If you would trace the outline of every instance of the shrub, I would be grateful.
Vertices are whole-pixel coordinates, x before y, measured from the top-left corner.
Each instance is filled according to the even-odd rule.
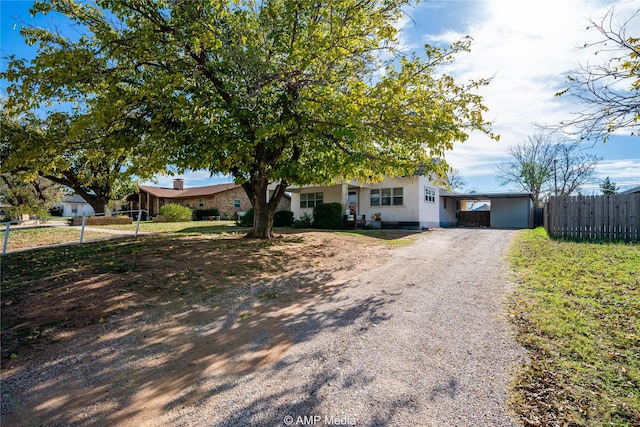
[[[289,211],[277,211],[274,215],[274,226],[277,227],[288,227],[292,225],[293,223],[293,212]]]
[[[190,221],[192,218],[192,210],[187,207],[172,203],[161,206],[157,215],[163,218],[173,221],[179,222],[186,221]]]
[[[311,228],[312,226],[312,217],[308,215],[309,214],[305,212],[300,218],[300,219],[294,221],[292,225],[293,228]]]
[[[341,203],[323,203],[319,204],[314,207],[313,218],[314,218],[313,227],[321,229],[338,229],[342,228],[342,217],[343,211]]]
[[[243,216],[238,218],[236,222],[237,225],[243,227],[253,227],[254,210],[255,209],[251,208]]]
[[[49,215],[52,216],[62,216],[62,210],[59,208],[61,207],[53,207],[49,209]]]
[[[211,216],[220,216],[220,211],[216,208],[213,208],[209,209],[201,209],[195,210],[193,215],[195,220],[206,220]]]

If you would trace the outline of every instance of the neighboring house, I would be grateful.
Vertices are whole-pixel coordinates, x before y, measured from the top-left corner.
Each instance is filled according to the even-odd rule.
[[[364,217],[366,224],[376,226],[375,217],[379,214],[382,226],[408,228],[454,227],[462,224],[460,219],[466,209],[467,202],[482,202],[490,206],[490,211],[466,212],[470,214],[482,215],[482,222],[474,225],[504,228],[528,228],[533,226],[533,205],[531,193],[505,193],[463,194],[446,191],[426,176],[413,176],[409,177],[390,177],[377,184],[368,184],[357,181],[341,182],[333,185],[319,186],[290,187],[291,197],[291,209],[296,219],[306,215],[312,216],[314,206],[319,203],[337,202],[342,204],[345,215],[354,214],[360,218]]]
[[[619,194],[633,194],[640,193],[640,186],[638,186],[625,191],[620,192]]]
[[[183,179],[174,179],[172,188],[168,188],[152,186],[139,186],[139,193],[132,195],[127,198],[130,203],[130,210],[144,209],[148,211],[151,217],[157,216],[159,208],[165,204],[174,203],[189,207],[193,210],[218,209],[222,217],[230,217],[237,218],[239,212],[243,213],[251,209],[252,205],[242,186],[231,183],[189,188],[184,188]],[[290,200],[287,196],[283,198],[277,210],[289,210]]]
[[[64,217],[78,217],[94,215],[95,213],[94,209],[81,196],[77,194],[67,195],[67,197],[61,201],[60,207],[61,215]]]

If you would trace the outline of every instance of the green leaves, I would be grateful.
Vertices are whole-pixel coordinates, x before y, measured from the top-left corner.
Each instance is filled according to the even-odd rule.
[[[147,160],[148,168],[140,167],[137,171],[152,172],[169,163],[182,170],[207,168],[212,173],[232,174],[251,193],[276,180],[298,185],[327,182],[338,178],[381,179],[386,175],[406,174],[423,164],[446,170],[445,162],[436,164],[430,159],[441,156],[457,141],[464,141],[474,128],[495,137],[481,115],[486,110],[475,90],[488,82],[484,80],[458,85],[452,77],[439,74],[439,68],[452,61],[457,53],[469,50],[471,39],[465,38],[444,50],[427,45],[423,55],[397,56],[396,21],[403,15],[404,0],[364,1],[338,0],[323,3],[276,0],[257,2],[252,0],[192,2],[122,0],[99,2],[97,7],[71,1],[37,4],[33,10],[61,12],[87,30],[81,39],[71,41],[55,34],[30,30],[28,36],[41,47],[33,66],[14,61],[4,77],[12,81],[13,104],[34,106],[43,101],[77,103],[76,113],[108,132],[102,144],[110,148],[133,147],[132,152]],[[112,121],[120,126],[112,135]]]

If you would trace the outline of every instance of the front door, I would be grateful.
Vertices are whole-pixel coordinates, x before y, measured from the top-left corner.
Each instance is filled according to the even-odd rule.
[[[358,194],[357,190],[349,190],[348,192],[348,196],[347,205],[351,215],[357,215],[358,213]]]

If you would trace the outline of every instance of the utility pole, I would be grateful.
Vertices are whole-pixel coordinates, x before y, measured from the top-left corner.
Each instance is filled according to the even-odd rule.
[[[554,196],[558,197],[557,196],[557,159],[554,159],[553,164],[554,162]]]

